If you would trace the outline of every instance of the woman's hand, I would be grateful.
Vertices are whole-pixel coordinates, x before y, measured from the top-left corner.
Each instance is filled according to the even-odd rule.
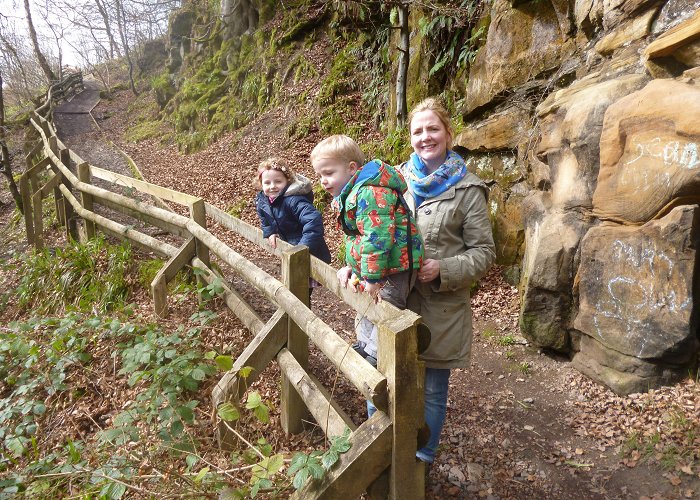
[[[337,271],[337,276],[340,286],[347,289],[348,282],[350,277],[352,273],[352,270],[350,266],[345,266]]]
[[[418,281],[422,283],[427,283],[432,281],[438,277],[440,273],[440,265],[439,260],[431,259],[424,259],[423,264],[418,273]]]
[[[379,293],[383,286],[383,282],[377,282],[373,283],[365,282],[364,291],[368,293],[375,303],[378,303],[382,301],[381,295]]]
[[[274,249],[276,248],[276,243],[278,236],[277,234],[273,234],[268,237],[268,241],[271,247]]]

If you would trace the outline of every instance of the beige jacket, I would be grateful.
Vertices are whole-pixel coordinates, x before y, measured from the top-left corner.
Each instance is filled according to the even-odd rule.
[[[470,285],[483,276],[495,260],[495,247],[487,207],[488,187],[475,175],[468,172],[461,181],[440,195],[426,200],[416,209],[412,195],[405,197],[413,210],[425,244],[425,259],[440,259],[440,276],[429,283],[417,283],[409,296],[408,308],[421,315],[431,332],[431,342],[428,348],[420,357],[429,368],[466,368],[470,361],[472,338],[472,315],[470,303]]]

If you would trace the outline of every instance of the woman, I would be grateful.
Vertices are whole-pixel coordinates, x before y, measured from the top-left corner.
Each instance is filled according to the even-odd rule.
[[[425,257],[424,263],[418,274],[416,284],[408,299],[408,307],[423,317],[424,322],[431,332],[431,343],[421,357],[425,364],[425,419],[431,433],[428,443],[417,452],[417,457],[430,465],[434,460],[445,416],[450,372],[452,368],[465,368],[469,365],[472,337],[472,323],[470,303],[470,285],[484,275],[495,259],[495,249],[487,208],[488,188],[478,177],[468,171],[463,158],[450,149],[453,135],[448,113],[436,99],[429,98],[416,105],[409,117],[409,127],[414,154],[399,168],[407,181],[409,191],[408,202],[414,212],[419,229],[424,239]]]

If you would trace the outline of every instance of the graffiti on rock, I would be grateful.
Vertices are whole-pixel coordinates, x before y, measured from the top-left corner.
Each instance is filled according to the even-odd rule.
[[[617,239],[613,243],[612,259],[621,265],[624,272],[603,280],[608,280],[601,288],[593,318],[596,333],[605,344],[618,344],[621,339],[638,358],[654,354],[645,352],[651,336],[667,336],[668,332],[657,329],[660,313],[677,313],[690,308],[693,298],[683,291],[674,288],[681,280],[676,276],[679,272],[672,259],[663,251],[647,246],[634,246]],[[618,332],[622,332],[622,340]]]
[[[680,140],[664,141],[657,137],[649,141],[641,142],[632,141],[632,158],[624,163],[625,167],[621,172],[619,182],[621,186],[638,188],[643,191],[653,190],[658,187],[670,187],[673,182],[674,175],[680,171],[700,169],[700,156],[698,142],[685,142]],[[641,159],[654,159],[654,167],[650,168],[649,164]]]

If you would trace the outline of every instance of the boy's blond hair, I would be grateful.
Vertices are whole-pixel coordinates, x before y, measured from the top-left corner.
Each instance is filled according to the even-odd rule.
[[[317,160],[324,159],[336,159],[345,162],[355,162],[359,167],[365,164],[365,158],[358,144],[351,138],[345,135],[333,135],[323,140],[316,145],[311,152],[310,159],[312,163]]]
[[[277,157],[270,157],[260,163],[257,169],[257,176],[255,182],[255,187],[258,189],[262,189],[261,178],[263,171],[272,170],[280,171],[285,177],[290,184],[295,181],[295,174],[285,161]]]

